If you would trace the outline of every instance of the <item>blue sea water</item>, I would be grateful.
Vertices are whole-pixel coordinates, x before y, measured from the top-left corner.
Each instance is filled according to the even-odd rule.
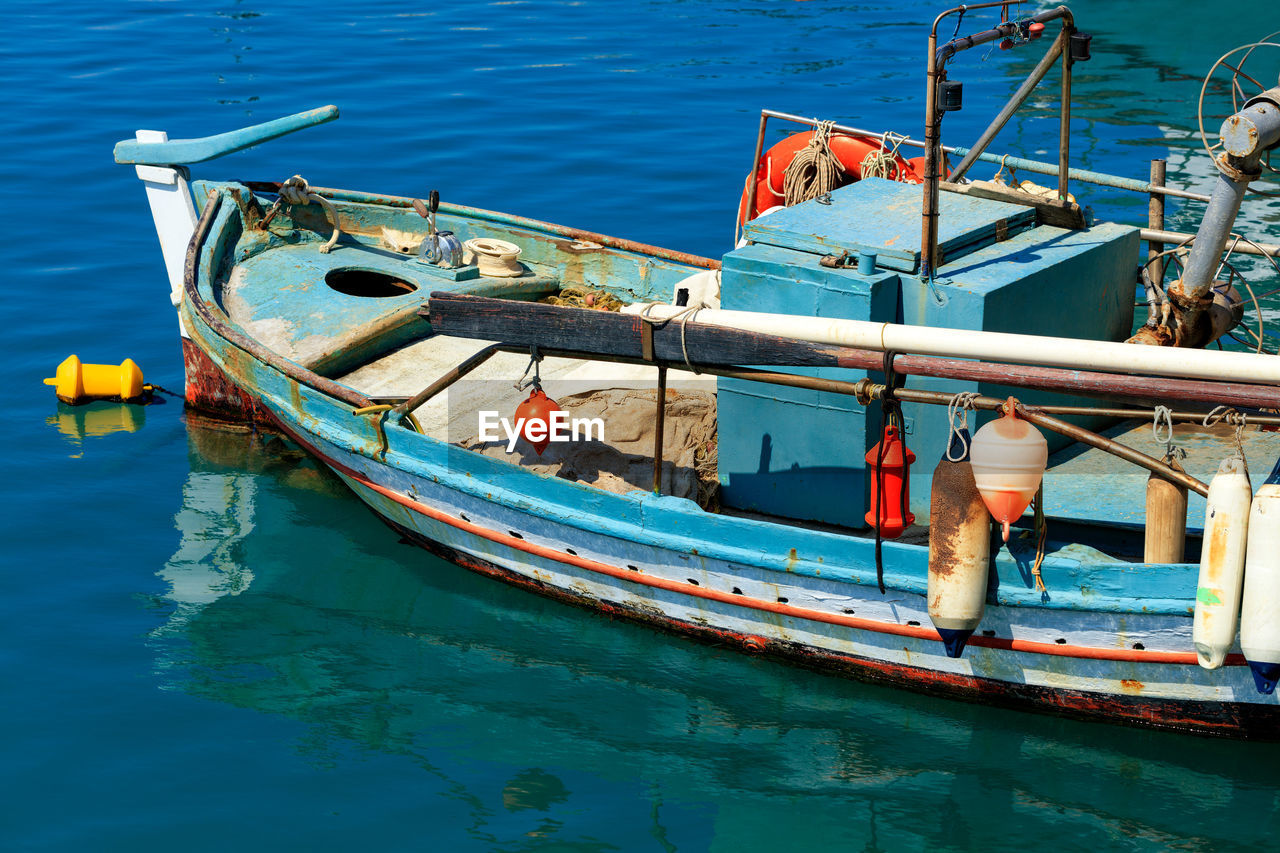
[[[937,6],[920,2],[524,2],[401,4],[126,2],[7,6],[0,65],[8,153],[0,160],[0,259],[7,409],[0,616],[0,846],[8,850],[683,850],[1265,849],[1280,830],[1279,747],[1140,731],[963,704],[827,677],[661,634],[507,588],[404,546],[332,477],[281,438],[210,429],[172,400],[145,408],[60,406],[40,381],[71,351],[90,363],[135,358],[153,383],[181,389],[176,323],[141,187],[130,169],[112,164],[111,145],[143,127],[196,137],[335,102],[341,121],[196,168],[196,175],[275,181],[300,171],[314,184],[414,195],[438,188],[447,201],[491,208],[713,256],[727,249],[762,106],[920,136],[925,38]],[[1257,3],[1219,18],[1195,2],[1086,3],[1072,4],[1096,56],[1076,72],[1073,150],[1078,165],[1144,178],[1149,158],[1169,157],[1171,182],[1204,190],[1214,174],[1194,134],[1199,78],[1225,49],[1280,28],[1273,4]],[[946,120],[946,141],[969,143],[1036,57],[976,49],[954,65],[967,105]],[[1051,159],[1056,144],[1056,75],[996,145]],[[1101,217],[1139,218],[1146,199],[1075,187]],[[1263,198],[1243,217],[1249,232],[1277,242],[1280,209]],[[1196,207],[1173,205],[1170,227],[1193,230]],[[1273,80],[1279,55],[1258,59]]]

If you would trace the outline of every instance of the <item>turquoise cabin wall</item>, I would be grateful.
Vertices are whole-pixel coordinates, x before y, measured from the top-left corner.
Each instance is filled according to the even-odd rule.
[[[1033,224],[1031,208],[943,193],[940,243],[945,250],[935,294],[918,276],[920,188],[872,179],[833,192],[831,205],[808,202],[753,222],[745,232],[754,242],[723,257],[722,306],[729,309],[1103,340],[1123,340],[1131,330],[1139,238],[1136,228],[1103,222],[1081,232]],[[719,387],[719,459],[722,500],[726,506],[862,528],[867,505],[865,453],[879,440],[880,406],[874,403],[869,411],[841,395],[721,379]],[[918,456],[911,473],[911,507],[921,521],[927,520],[932,473],[948,442],[949,426],[944,408],[908,403],[903,408],[909,446]],[[1040,404],[1087,405],[1089,399],[971,382],[909,377],[907,387],[953,393],[968,391]],[[881,263],[872,277],[819,266],[823,253],[876,251]],[[848,380],[858,378],[851,370],[819,369],[793,372]],[[1055,433],[1046,434],[1052,452],[1070,443]],[[1107,423],[1097,418],[1075,418],[1081,426],[1099,428]],[[972,429],[990,417],[969,418]]]
[[[946,305],[939,305],[926,283],[913,276],[903,276],[901,285],[903,322],[914,325],[1102,340],[1125,340],[1133,323],[1135,271],[1138,263],[1139,230],[1123,224],[1101,223],[1079,232],[1042,225],[944,264],[939,270]],[[904,415],[914,423],[908,441],[918,458],[911,475],[911,506],[918,516],[928,513],[932,471],[946,448],[949,428],[944,408],[921,404],[905,404]],[[1029,404],[1085,406],[1098,403],[1095,399],[991,384],[911,377],[907,387],[953,393],[972,391],[995,397],[1013,396]],[[1102,429],[1115,421],[1093,417],[1068,417],[1063,419],[1089,429]],[[1043,429],[1051,453],[1072,443],[1068,438]],[[969,416],[971,429],[995,416],[983,412],[979,417]]]
[[[860,528],[866,508],[865,453],[876,442],[880,419],[878,403],[866,409],[851,396],[722,378],[718,385],[719,471],[722,501],[726,506]],[[851,270],[822,268],[818,255],[756,243],[731,252],[723,258],[721,296],[723,308],[819,317],[884,321],[893,319],[899,306],[899,275],[884,270],[865,277]],[[858,378],[850,371],[836,368],[792,369],[795,374],[846,380]]]

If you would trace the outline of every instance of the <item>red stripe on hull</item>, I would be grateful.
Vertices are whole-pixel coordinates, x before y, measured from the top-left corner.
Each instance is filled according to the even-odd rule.
[[[935,629],[916,625],[905,625],[825,612],[733,594],[635,572],[528,542],[455,517],[373,482],[358,472],[320,452],[292,430],[282,424],[282,428],[299,443],[306,447],[328,466],[367,488],[421,515],[492,542],[546,559],[634,583],[745,608],[872,632],[942,642]],[[1127,662],[1174,664],[1192,666],[1198,665],[1195,653],[1151,650],[1088,647],[996,637],[973,636],[967,645],[1060,657]],[[1225,665],[1240,665],[1245,662],[1241,655],[1228,655]]]
[[[478,573],[583,608],[647,624],[708,643],[737,646],[747,652],[799,664],[818,671],[839,673],[867,682],[884,684],[933,696],[1098,721],[1211,735],[1266,740],[1280,740],[1274,707],[1215,702],[1192,702],[1092,693],[1071,689],[1049,688],[950,673],[836,653],[829,650],[682,621],[653,612],[605,602],[544,583],[430,539],[374,513],[376,517],[415,544],[444,559]]]

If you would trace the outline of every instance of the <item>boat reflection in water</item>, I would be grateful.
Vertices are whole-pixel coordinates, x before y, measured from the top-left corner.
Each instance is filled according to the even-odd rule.
[[[468,835],[484,843],[514,844],[534,838],[599,848],[599,839],[656,839],[670,850],[681,839],[703,849],[798,848],[844,842],[865,849],[1007,846],[1070,834],[1081,846],[1125,844],[1130,847],[1213,846],[1226,837],[1223,814],[1264,815],[1253,832],[1257,844],[1275,830],[1274,745],[1226,742],[1111,727],[940,700],[819,675],[670,636],[496,584],[413,548],[398,548],[375,517],[317,463],[278,438],[189,425],[191,471],[175,521],[182,534],[178,551],[161,571],[174,610],[151,637],[165,687],[308,724],[303,758],[363,749],[404,757],[444,783]],[[1231,820],[1235,845],[1251,832]]]

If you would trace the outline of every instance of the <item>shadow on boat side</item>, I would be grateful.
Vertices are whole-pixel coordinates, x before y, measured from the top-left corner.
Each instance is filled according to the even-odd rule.
[[[389,543],[383,526],[325,469],[277,436],[211,428],[189,421],[191,472],[175,520],[182,534],[179,550],[160,571],[169,615],[151,637],[162,687],[304,722],[311,730],[300,751],[341,754],[344,743],[405,757],[465,792],[478,826],[499,809],[541,809],[591,795],[582,785],[635,793],[635,784],[668,802],[714,804],[716,834],[755,841],[803,824],[814,839],[854,838],[887,848],[925,845],[967,848],[1040,836],[1069,821],[1081,845],[1137,838],[1154,846],[1215,844],[1214,827],[1224,808],[1270,818],[1256,822],[1259,842],[1275,829],[1273,764],[1280,746],[1210,741],[951,702],[785,667],[724,649],[695,644],[505,587],[428,555]],[[511,773],[499,802],[487,800],[479,766]],[[638,830],[658,812],[646,806],[623,820]]]

